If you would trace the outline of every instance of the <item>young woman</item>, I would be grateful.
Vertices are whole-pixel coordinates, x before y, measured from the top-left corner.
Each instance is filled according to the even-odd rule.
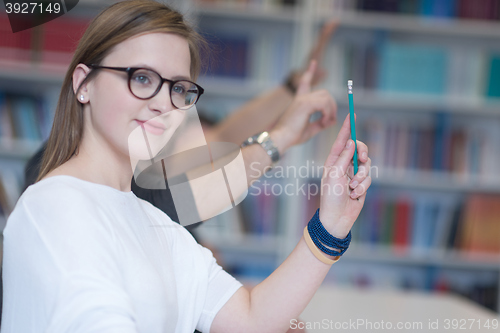
[[[1,332],[192,332],[196,329],[205,332],[286,332],[292,318],[298,317],[320,285],[339,251],[345,248],[346,238],[363,205],[371,179],[367,175],[370,165],[366,146],[359,141],[360,171],[353,177],[350,166],[356,145],[349,138],[349,118],[346,119],[326,161],[320,210],[315,220],[323,227],[325,239],[338,241],[333,250],[312,244],[313,229],[308,229],[288,258],[264,281],[249,291],[217,264],[210,251],[197,244],[186,230],[152,205],[136,197],[130,190],[132,175],[131,160],[141,159],[141,144],[129,146],[131,134],[138,131],[158,137],[157,148],[166,143],[183,117],[183,111],[195,104],[204,89],[194,83],[199,69],[198,36],[184,21],[180,14],[159,3],[144,0],[120,2],[108,8],[95,18],[80,41],[64,81],[52,129],[38,181],[24,192],[9,218],[4,233],[4,301]],[[309,92],[314,63],[304,76],[295,99],[270,134],[279,152],[305,140],[335,121],[335,103],[326,91]],[[257,156],[263,166],[270,164],[269,157],[259,145],[245,147],[246,154]],[[322,112],[323,119],[309,124],[310,115],[318,110]]]

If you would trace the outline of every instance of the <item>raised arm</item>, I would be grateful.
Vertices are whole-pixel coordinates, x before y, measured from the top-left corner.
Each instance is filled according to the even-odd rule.
[[[330,21],[324,25],[319,35],[315,44],[310,53],[307,61],[302,69],[295,71],[290,74],[289,79],[292,91],[283,84],[265,92],[244,104],[233,112],[223,121],[212,128],[206,130],[205,134],[208,142],[231,142],[239,144],[249,137],[257,132],[270,129],[284,112],[293,100],[294,96],[292,90],[296,90],[300,82],[300,79],[307,69],[311,61],[315,60],[318,64],[315,70],[311,83],[314,86],[322,82],[326,77],[326,72],[321,66],[322,59],[327,45],[338,25],[337,21]]]

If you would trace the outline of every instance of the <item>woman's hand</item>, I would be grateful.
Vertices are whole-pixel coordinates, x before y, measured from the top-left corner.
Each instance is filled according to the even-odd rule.
[[[325,90],[320,90],[311,92],[311,83],[318,63],[314,59],[302,77],[294,100],[285,112],[279,119],[276,125],[270,133],[273,141],[276,145],[281,155],[290,147],[305,142],[322,130],[336,123],[337,115],[337,106],[335,101],[331,95]],[[317,112],[321,112],[321,119],[313,122],[309,121],[312,115]]]
[[[307,68],[311,61],[314,60],[318,63],[318,65],[315,70],[312,77],[311,84],[313,87],[319,84],[324,81],[327,76],[327,71],[322,66],[322,60],[324,56],[326,48],[332,37],[339,25],[339,22],[336,20],[332,20],[325,23],[322,28],[320,33],[317,37],[317,41],[311,50],[307,61],[303,69],[293,72],[292,79],[292,83],[294,87],[298,87],[302,76],[307,70]]]
[[[321,185],[320,220],[329,233],[338,238],[342,239],[346,237],[355,221],[359,215],[364,204],[367,190],[371,184],[371,178],[369,174],[371,164],[371,160],[368,156],[368,147],[358,139],[357,146],[359,161],[358,173],[353,177],[354,172],[352,163],[355,147],[354,143],[350,138],[350,118],[348,114],[326,160]]]

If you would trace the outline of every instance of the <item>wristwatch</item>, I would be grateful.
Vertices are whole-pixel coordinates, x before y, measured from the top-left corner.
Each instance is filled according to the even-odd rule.
[[[249,145],[257,143],[260,144],[271,158],[272,163],[271,168],[280,160],[280,155],[278,150],[271,139],[268,132],[264,131],[265,132],[258,133],[250,137],[241,144],[241,147],[249,146]]]

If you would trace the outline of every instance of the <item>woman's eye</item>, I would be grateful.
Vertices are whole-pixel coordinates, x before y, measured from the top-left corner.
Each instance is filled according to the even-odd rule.
[[[175,85],[173,88],[173,92],[177,93],[178,94],[185,94],[186,89],[181,85]]]
[[[149,84],[151,81],[148,76],[144,75],[137,75],[133,77],[134,81],[141,84]]]

